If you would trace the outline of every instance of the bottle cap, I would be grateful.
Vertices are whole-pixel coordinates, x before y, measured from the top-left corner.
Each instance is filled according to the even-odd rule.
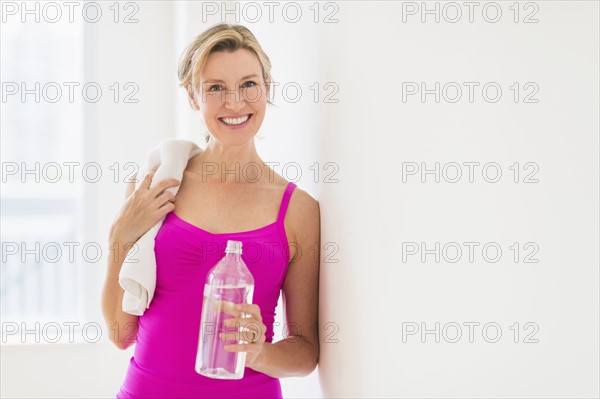
[[[241,255],[242,253],[242,241],[228,240],[227,242],[227,246],[225,252],[228,253],[236,253]]]

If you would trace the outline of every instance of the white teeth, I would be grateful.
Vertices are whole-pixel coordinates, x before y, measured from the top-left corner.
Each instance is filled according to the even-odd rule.
[[[221,120],[227,124],[232,125],[238,125],[244,123],[249,117],[249,115],[247,115],[242,117],[236,118],[221,118]]]

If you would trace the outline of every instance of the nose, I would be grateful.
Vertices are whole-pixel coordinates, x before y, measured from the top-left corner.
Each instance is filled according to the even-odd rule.
[[[224,103],[225,107],[232,110],[236,112],[240,110],[245,107],[245,100],[238,89],[224,92],[225,99]]]

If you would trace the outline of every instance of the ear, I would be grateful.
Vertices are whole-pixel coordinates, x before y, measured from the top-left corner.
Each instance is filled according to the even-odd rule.
[[[188,100],[190,104],[190,105],[194,110],[198,111],[201,109],[200,108],[197,102],[196,102],[194,93],[189,84],[187,85],[186,86],[186,91],[188,95]]]

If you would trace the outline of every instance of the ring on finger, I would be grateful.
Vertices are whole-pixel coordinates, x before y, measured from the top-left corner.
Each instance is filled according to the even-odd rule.
[[[252,334],[252,338],[247,342],[251,343],[254,343],[258,341],[259,340],[259,336],[258,332],[253,329],[249,328],[246,327],[245,330],[247,332],[251,332]]]

